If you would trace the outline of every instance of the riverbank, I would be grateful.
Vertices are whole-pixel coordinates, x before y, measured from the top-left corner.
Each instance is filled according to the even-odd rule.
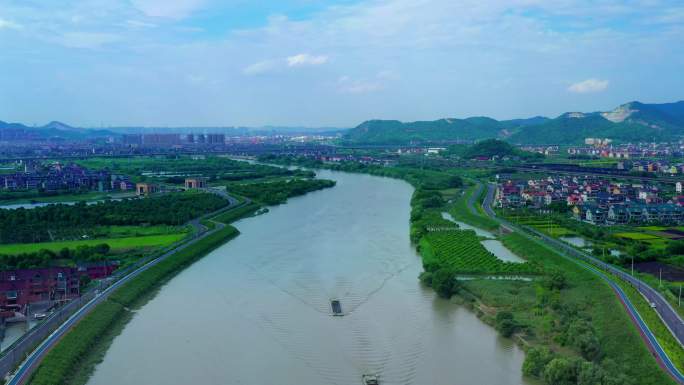
[[[415,279],[422,269],[420,257],[410,243],[407,228],[410,218],[408,207],[414,188],[403,181],[366,175],[317,170],[319,177],[337,181],[337,186],[292,199],[285,205],[270,207],[268,215],[252,217],[239,222],[237,226],[242,234],[185,270],[165,286],[154,299],[138,310],[133,319],[116,339],[87,385],[109,385],[114,377],[120,385],[194,382],[206,384],[240,383],[293,385],[302,383],[333,384],[359,384],[362,374],[375,373],[387,384],[424,384],[445,385],[477,383],[508,385],[529,385],[520,375],[524,353],[509,340],[499,338],[495,331],[466,309],[439,297]],[[330,317],[330,299],[340,299],[344,317]],[[192,311],[179,312],[173,308],[178,302],[191,304]]]
[[[544,273],[541,279],[532,281],[474,280],[457,282],[452,278],[459,272],[451,270],[449,266],[425,266],[430,275],[422,274],[423,281],[431,285],[437,292],[446,297],[456,294],[473,308],[484,321],[494,326],[503,336],[513,336],[529,351],[522,371],[527,375],[539,378],[549,384],[601,383],[662,385],[675,383],[659,366],[641,340],[639,334],[608,285],[596,277],[569,262],[550,248],[533,242],[517,234],[507,234],[499,239],[518,256],[542,266]],[[370,166],[355,164],[314,164],[304,161],[303,166],[367,173],[404,179],[416,187],[411,204],[411,240],[418,245],[424,241],[432,228],[449,225],[440,214],[447,209],[454,218],[475,226],[495,230],[499,225],[483,214],[480,208],[475,214],[468,209],[468,201],[474,193],[484,193],[473,186],[455,189],[454,177],[458,177],[458,170],[426,170],[413,168]],[[271,158],[267,161],[291,165],[301,163],[295,158]]]
[[[134,279],[116,290],[111,296],[101,303],[73,328],[45,357],[28,383],[39,385],[56,384],[67,384],[78,385],[86,383],[96,364],[100,362],[110,344],[131,318],[134,309],[141,306],[154,295],[155,291],[180,271],[214,249],[238,235],[239,231],[228,223],[251,214],[258,206],[251,204],[235,208],[237,213],[233,214],[229,211],[218,215],[231,220],[219,223],[219,228],[215,229],[204,238],[178,252],[172,257],[166,259],[141,273]]]
[[[674,384],[673,380],[659,368],[609,286],[603,281],[560,255],[550,247],[533,241],[517,233],[512,233],[501,237],[504,244],[515,253],[529,260],[535,260],[542,264],[547,271],[563,271],[564,281],[560,288],[551,289],[549,281],[534,285],[527,285],[517,282],[468,281],[463,284],[461,296],[478,310],[478,314],[488,323],[497,326],[497,314],[504,312],[510,313],[524,328],[516,335],[519,342],[528,347],[526,359],[523,369],[525,374],[541,378],[549,385],[569,380],[571,384],[590,378],[594,380],[611,379],[621,384]],[[563,368],[565,374],[560,373],[557,368]]]

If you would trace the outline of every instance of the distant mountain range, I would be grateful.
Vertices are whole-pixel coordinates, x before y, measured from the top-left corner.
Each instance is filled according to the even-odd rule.
[[[70,126],[61,122],[53,121],[43,126],[32,127],[19,123],[8,123],[0,120],[0,140],[47,140],[51,139],[70,140],[82,140],[115,135],[112,131],[105,130],[78,128]]]
[[[20,123],[8,123],[0,120],[0,140],[79,140],[94,139],[113,136],[120,136],[124,134],[173,133],[185,134],[192,133],[221,133],[232,136],[262,135],[266,136],[275,135],[289,135],[294,136],[299,135],[312,134],[332,136],[340,134],[349,129],[326,127],[317,128],[299,127],[281,127],[275,126],[253,127],[110,127],[106,129],[84,128],[74,127],[58,121],[54,121],[42,126],[31,127]]]
[[[611,111],[586,113],[576,112],[565,113],[556,118],[538,117],[500,121],[485,117],[474,117],[462,119],[445,119],[405,123],[394,120],[373,120],[367,121],[348,131],[343,137],[343,141],[360,144],[446,143],[461,140],[479,140],[491,138],[504,139],[515,144],[577,144],[589,137],[611,138],[619,142],[678,140],[684,136],[684,101],[661,104],[647,104],[635,101],[620,106]]]
[[[18,123],[7,123],[0,120],[0,140],[20,140],[24,139],[45,140],[51,139],[72,140],[94,139],[131,133],[223,133],[236,136],[255,135],[298,135],[309,134],[342,135],[342,142],[352,144],[391,144],[395,145],[451,143],[461,140],[472,141],[494,138],[502,139],[515,144],[579,144],[589,137],[610,138],[618,142],[669,141],[684,138],[684,101],[660,104],[647,104],[635,101],[605,112],[567,112],[555,118],[538,116],[524,119],[498,120],[486,117],[473,117],[462,119],[443,119],[432,121],[402,122],[395,120],[369,120],[351,129],[331,128],[283,127],[271,126],[255,127],[113,127],[105,129],[79,128],[55,121],[39,127],[31,127]]]

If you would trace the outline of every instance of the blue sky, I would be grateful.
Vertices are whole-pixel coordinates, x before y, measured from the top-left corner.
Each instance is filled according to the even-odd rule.
[[[0,0],[0,120],[42,124],[54,119],[78,126],[108,126],[137,125],[154,126],[271,125],[348,127],[372,118],[397,119],[406,121],[486,115],[501,119],[540,115],[555,116],[566,111],[607,110],[627,101],[664,102],[684,99],[684,5],[679,1],[643,0],[628,1],[538,0],[425,0],[331,1],[303,0],[258,1],[236,0],[88,0],[82,1]]]

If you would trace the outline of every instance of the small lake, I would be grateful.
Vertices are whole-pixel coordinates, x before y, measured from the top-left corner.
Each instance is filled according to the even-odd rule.
[[[44,207],[50,205],[60,204],[67,205],[73,205],[81,201],[57,201],[53,202],[43,202],[25,203],[21,203],[4,205],[0,205],[0,209],[17,209],[22,208],[27,209],[31,209],[39,207]],[[110,199],[98,199],[89,201],[85,201],[87,205],[90,205],[107,201],[119,201],[125,198],[112,198]],[[129,197],[134,197],[133,195]]]
[[[495,238],[495,235],[491,232],[482,229],[468,224],[464,222],[454,219],[452,215],[446,212],[442,212],[442,218],[452,222],[458,224],[459,228],[462,229],[472,230],[475,231],[476,235],[489,238]]]
[[[487,250],[493,254],[502,261],[518,263],[522,263],[526,261],[516,255],[511,251],[504,246],[499,240],[484,240],[480,242]]]
[[[580,248],[584,248],[591,247],[593,243],[581,237],[575,236],[567,236],[563,237],[560,237],[561,240],[572,245]]]

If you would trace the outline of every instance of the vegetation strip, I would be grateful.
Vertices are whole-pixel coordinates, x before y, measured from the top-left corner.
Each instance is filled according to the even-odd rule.
[[[110,329],[122,330],[123,326],[130,318],[126,310],[141,305],[146,297],[164,282],[172,278],[175,274],[227,241],[238,235],[239,231],[230,225],[221,223],[221,228],[215,230],[204,238],[188,246],[146,270],[114,291],[107,299],[99,304],[67,333],[44,358],[31,378],[30,384],[50,385],[65,384],[80,384],[86,382],[97,359],[92,357],[92,353],[104,354],[113,337],[101,338]],[[238,211],[234,215],[231,210],[220,214],[214,219],[218,222],[236,220],[253,212],[259,207],[253,203],[234,208]]]
[[[667,341],[667,337],[662,336],[658,338],[655,335],[661,328],[650,329],[644,321],[640,313],[630,300],[628,295],[622,289],[619,280],[614,280],[594,265],[582,260],[567,255],[562,252],[563,257],[593,272],[607,282],[615,292],[639,330],[640,333],[644,336],[644,340],[652,345],[657,354],[655,357],[658,362],[678,383],[684,383],[684,380],[675,363],[670,357],[666,350],[669,344],[664,347],[659,344],[658,340],[663,340]],[[674,358],[680,356],[680,354],[674,354]],[[669,332],[669,337],[675,338]],[[540,242],[537,239],[533,242]]]

